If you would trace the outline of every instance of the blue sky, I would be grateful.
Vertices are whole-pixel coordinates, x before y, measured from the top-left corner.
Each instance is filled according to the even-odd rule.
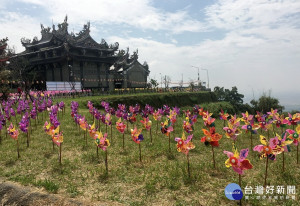
[[[300,109],[300,89],[298,85],[300,73],[300,0],[294,0],[88,0],[84,1],[80,0],[1,0],[0,9],[0,36],[10,38],[9,44],[15,47],[18,52],[23,50],[19,40],[23,37],[32,38],[36,36],[40,39],[40,24],[51,27],[52,22],[56,25],[64,20],[65,15],[68,14],[69,31],[79,32],[87,21],[91,21],[91,35],[98,43],[103,38],[109,43],[119,42],[121,50],[129,47],[131,53],[138,48],[140,63],[147,61],[151,71],[150,78],[155,78],[160,82],[161,75],[169,75],[173,83],[180,82],[182,75],[186,83],[197,79],[197,69],[191,66],[207,69],[209,73],[210,87],[220,86],[227,88],[237,86],[240,92],[245,95],[245,102],[258,97],[264,92],[269,93],[273,96],[280,99],[280,102],[290,108]],[[207,82],[205,70],[200,70],[200,80]]]

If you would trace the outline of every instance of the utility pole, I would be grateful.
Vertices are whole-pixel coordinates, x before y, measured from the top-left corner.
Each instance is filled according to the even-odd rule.
[[[166,74],[165,76],[165,90],[166,92],[167,83],[166,78]]]

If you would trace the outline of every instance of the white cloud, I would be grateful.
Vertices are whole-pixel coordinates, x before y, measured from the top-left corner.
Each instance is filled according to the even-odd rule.
[[[187,11],[182,10],[173,13],[160,10],[151,6],[151,0],[116,0],[112,1],[102,0],[88,0],[84,1],[80,0],[51,0],[47,1],[39,0],[19,0],[24,2],[36,4],[44,7],[51,13],[51,17],[54,21],[58,22],[63,19],[65,14],[67,13],[70,17],[69,23],[79,23],[81,24],[89,20],[104,24],[127,24],[141,29],[158,30],[165,30],[177,33],[181,33],[185,31],[197,32],[205,29],[202,23],[195,19],[191,18]]]

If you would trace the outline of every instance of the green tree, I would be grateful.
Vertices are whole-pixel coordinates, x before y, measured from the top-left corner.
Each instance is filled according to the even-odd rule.
[[[220,101],[224,101],[229,102],[235,107],[236,111],[240,111],[243,107],[243,101],[244,95],[239,93],[238,94],[238,90],[236,86],[232,87],[232,89],[224,89],[224,87],[218,87],[218,86],[214,88],[214,92],[217,97],[217,100]]]
[[[150,87],[153,88],[157,88],[158,84],[159,85],[157,81],[158,80],[152,79],[150,79]]]
[[[272,109],[270,108],[277,109],[278,109],[281,113],[284,108],[284,106],[280,105],[279,100],[276,98],[270,96],[272,95],[267,95],[264,93],[258,100],[254,100],[254,99],[250,101],[250,103],[255,111],[259,111],[265,113],[270,111]]]

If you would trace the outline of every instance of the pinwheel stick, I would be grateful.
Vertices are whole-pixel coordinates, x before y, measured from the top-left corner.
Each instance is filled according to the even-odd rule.
[[[158,131],[158,120],[155,122],[157,122],[156,133],[157,135]]]
[[[189,158],[189,154],[187,154],[187,166],[189,179],[191,177],[190,173],[190,169]]]
[[[108,175],[108,157],[107,159],[108,154],[106,153],[108,153],[106,148],[105,153],[105,162],[106,172]]]
[[[239,185],[242,189],[241,180],[241,174],[239,174]],[[240,199],[239,204],[241,206],[242,206],[242,199]]]
[[[150,136],[151,142],[152,144],[152,136],[151,127],[150,129],[149,133],[150,131]]]
[[[225,128],[225,120],[223,120],[223,125]]]
[[[284,154],[285,152],[283,150],[282,155],[283,159],[283,163],[282,167],[284,168],[282,168],[284,173],[285,169],[285,158]]]
[[[113,136],[112,127],[112,123],[110,129],[111,127],[111,144],[113,141]]]
[[[85,131],[85,135],[86,147],[87,145],[87,128]]]
[[[128,127],[128,119],[127,122],[127,133],[129,128]]]
[[[59,149],[60,147],[59,152],[59,163],[61,166],[62,162],[62,143],[60,143]]]
[[[171,154],[171,148],[170,146],[171,142],[170,144],[171,138],[170,137],[170,133],[168,134],[169,140],[169,151]]]
[[[215,158],[214,152],[214,148],[215,147],[211,146],[212,147],[213,161],[214,169],[216,169]]]
[[[29,146],[29,129],[27,132],[27,149]]]
[[[97,150],[96,151],[97,155],[97,159],[99,157],[98,146],[96,146]]]
[[[52,140],[53,146],[53,150],[54,152],[54,147],[55,145],[53,141]]]
[[[125,142],[124,133],[123,131],[123,151],[125,147]]]
[[[142,162],[141,149],[141,144],[139,142],[139,156],[140,162]]]
[[[17,138],[16,142],[17,140],[17,150],[18,158],[20,158],[19,147],[19,143]]]
[[[298,142],[297,149],[297,164],[299,164],[299,158],[298,154],[299,148],[299,144]]]
[[[251,145],[251,148],[253,148],[253,144],[252,131],[250,131],[251,136],[250,134]]]
[[[264,187],[266,187],[267,183],[267,178],[268,164],[268,156],[266,159],[266,167],[265,176]]]
[[[0,144],[2,144],[2,140],[1,131],[0,129]]]

